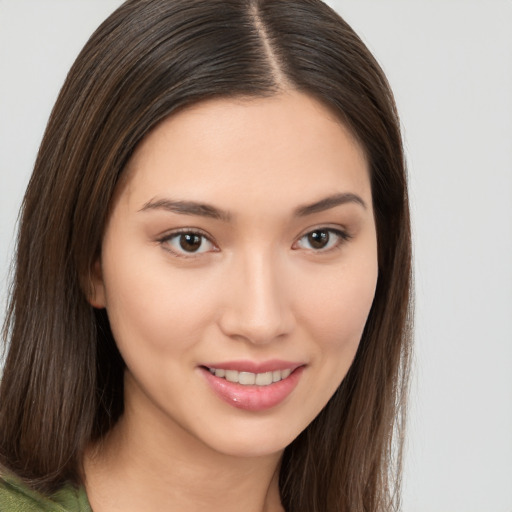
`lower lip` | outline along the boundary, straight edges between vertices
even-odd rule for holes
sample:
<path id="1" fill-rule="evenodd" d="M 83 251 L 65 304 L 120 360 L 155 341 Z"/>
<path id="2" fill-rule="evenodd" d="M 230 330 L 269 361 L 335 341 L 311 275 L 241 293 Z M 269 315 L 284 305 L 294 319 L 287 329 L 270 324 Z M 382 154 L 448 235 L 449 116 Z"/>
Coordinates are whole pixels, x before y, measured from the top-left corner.
<path id="1" fill-rule="evenodd" d="M 280 404 L 292 393 L 299 381 L 303 371 L 304 367 L 302 366 L 293 371 L 287 378 L 266 386 L 244 385 L 227 381 L 226 379 L 217 377 L 205 368 L 201 369 L 207 381 L 211 388 L 220 399 L 234 407 L 250 411 L 260 411 L 272 408 Z"/>

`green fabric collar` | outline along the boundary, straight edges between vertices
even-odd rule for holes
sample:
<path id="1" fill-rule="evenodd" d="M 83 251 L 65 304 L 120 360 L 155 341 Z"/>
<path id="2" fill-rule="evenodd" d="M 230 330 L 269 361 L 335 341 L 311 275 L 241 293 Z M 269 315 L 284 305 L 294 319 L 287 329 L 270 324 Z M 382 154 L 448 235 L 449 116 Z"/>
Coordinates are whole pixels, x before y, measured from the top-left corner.
<path id="1" fill-rule="evenodd" d="M 0 476 L 0 510 L 5 510 L 11 512 L 92 512 L 84 487 L 78 488 L 71 484 L 66 484 L 53 494 L 49 496 L 45 496 L 33 490 L 16 477 L 11 475 Z"/>

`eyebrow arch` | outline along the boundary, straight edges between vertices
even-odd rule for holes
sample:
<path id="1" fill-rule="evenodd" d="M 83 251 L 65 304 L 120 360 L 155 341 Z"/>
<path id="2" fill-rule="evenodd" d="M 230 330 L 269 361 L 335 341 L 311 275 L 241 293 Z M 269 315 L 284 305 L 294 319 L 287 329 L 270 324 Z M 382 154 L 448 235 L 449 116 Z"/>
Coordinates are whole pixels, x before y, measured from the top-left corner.
<path id="1" fill-rule="evenodd" d="M 327 197 L 314 203 L 298 207 L 295 211 L 295 216 L 302 217 L 327 210 L 343 204 L 352 203 L 358 204 L 367 210 L 367 205 L 361 197 L 352 193 L 339 193 Z"/>
<path id="2" fill-rule="evenodd" d="M 159 199 L 154 198 L 149 201 L 138 211 L 163 210 L 178 214 L 193 215 L 211 218 L 225 222 L 230 222 L 233 216 L 228 212 L 208 204 L 192 201 L 173 200 L 165 198 Z M 339 193 L 327 197 L 311 204 L 300 206 L 294 210 L 295 217 L 303 217 L 317 213 L 348 203 L 355 203 L 360 205 L 365 209 L 367 208 L 366 204 L 360 196 L 352 193 Z"/>
<path id="3" fill-rule="evenodd" d="M 158 210 L 163 210 L 178 214 L 193 215 L 211 218 L 226 222 L 230 222 L 232 217 L 230 213 L 217 208 L 209 204 L 192 201 L 185 201 L 166 199 L 155 199 L 155 198 L 148 201 L 139 211 Z"/>

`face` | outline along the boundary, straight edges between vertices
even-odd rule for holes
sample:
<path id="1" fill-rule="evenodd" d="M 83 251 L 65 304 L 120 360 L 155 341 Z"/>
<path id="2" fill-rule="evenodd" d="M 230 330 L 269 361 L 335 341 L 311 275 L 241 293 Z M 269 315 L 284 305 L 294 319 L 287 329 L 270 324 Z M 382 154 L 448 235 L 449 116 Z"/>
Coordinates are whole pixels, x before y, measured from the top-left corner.
<path id="1" fill-rule="evenodd" d="M 265 99 L 216 99 L 199 104 L 165 120 L 144 139 L 128 165 L 123 183 L 118 186 L 94 278 L 95 290 L 90 302 L 107 310 L 114 336 L 126 364 L 125 389 L 126 415 L 133 424 L 144 424 L 225 454 L 246 457 L 280 452 L 315 418 L 341 383 L 355 355 L 374 296 L 377 278 L 377 247 L 368 166 L 363 151 L 336 117 L 314 99 L 294 91 Z"/>

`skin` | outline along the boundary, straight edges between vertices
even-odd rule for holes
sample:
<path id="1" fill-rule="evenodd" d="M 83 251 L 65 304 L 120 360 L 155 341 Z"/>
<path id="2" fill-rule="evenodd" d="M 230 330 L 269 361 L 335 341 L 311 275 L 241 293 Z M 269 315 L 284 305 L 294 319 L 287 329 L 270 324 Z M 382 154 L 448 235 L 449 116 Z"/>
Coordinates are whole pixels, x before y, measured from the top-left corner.
<path id="1" fill-rule="evenodd" d="M 103 242 L 101 258 L 95 268 L 93 306 L 107 309 L 116 342 L 126 363 L 124 416 L 100 446 L 92 447 L 85 460 L 86 487 L 94 512 L 155 510 L 176 511 L 281 511 L 277 478 L 282 451 L 320 412 L 344 377 L 354 357 L 373 300 L 377 279 L 377 246 L 368 167 L 364 152 L 348 131 L 329 110 L 307 95 L 291 91 L 268 98 L 208 100 L 169 118 L 153 130 L 138 147 L 117 190 Z M 221 400 L 211 390 L 200 367 L 208 362 L 242 360 L 261 362 L 273 359 L 299 362 L 304 367 L 296 388 L 277 406 L 261 411 L 244 411 Z M 222 210 L 229 219 L 173 212 L 157 205 L 168 199 L 205 203 Z M 197 252 L 186 252 L 181 246 L 177 228 L 205 235 Z M 342 204 L 331 204 L 318 211 L 297 216 L 297 210 L 337 194 L 353 194 Z M 330 237 L 326 248 L 314 247 L 308 234 L 317 230 Z"/>

